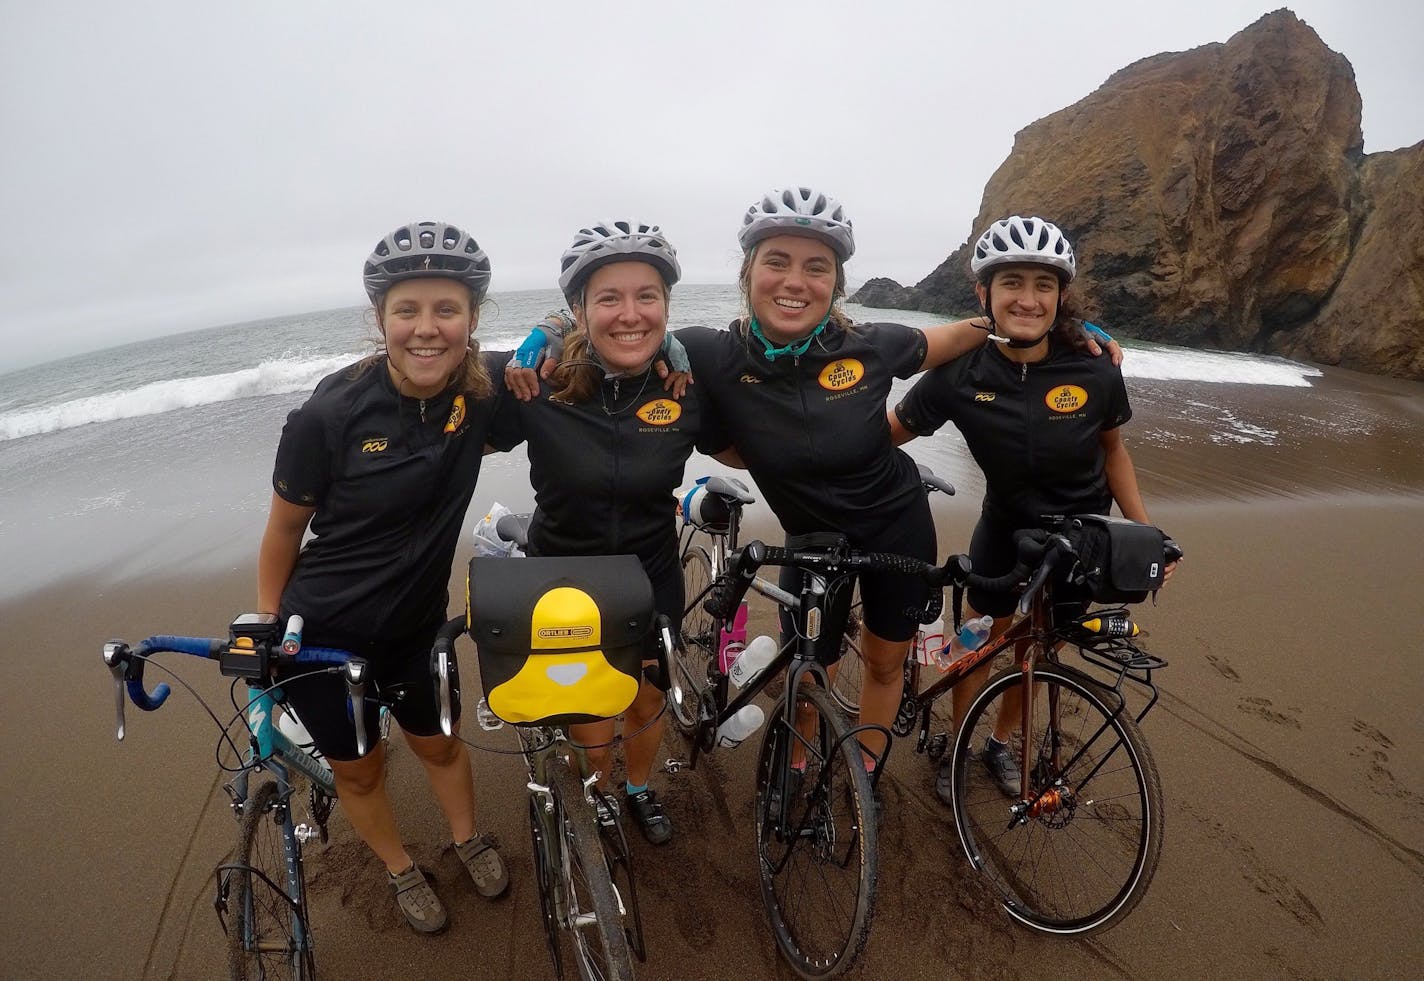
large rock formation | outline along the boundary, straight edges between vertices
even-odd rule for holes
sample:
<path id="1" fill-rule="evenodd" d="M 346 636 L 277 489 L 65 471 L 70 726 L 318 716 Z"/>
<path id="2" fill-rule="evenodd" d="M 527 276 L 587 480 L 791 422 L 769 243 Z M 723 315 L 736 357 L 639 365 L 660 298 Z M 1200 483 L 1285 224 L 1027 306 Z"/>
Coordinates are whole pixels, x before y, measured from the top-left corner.
<path id="1" fill-rule="evenodd" d="M 1103 321 L 1129 335 L 1187 345 L 1276 352 L 1378 372 L 1424 379 L 1424 143 L 1388 154 L 1363 155 L 1360 99 L 1350 64 L 1288 10 L 1270 13 L 1224 43 L 1148 58 L 1117 72 L 1089 97 L 1018 132 L 1011 154 L 987 184 L 970 238 L 994 219 L 1009 214 L 1039 214 L 1058 222 L 1078 248 L 1081 301 Z M 895 295 L 894 284 L 877 280 L 878 297 L 898 306 L 952 313 L 975 309 L 966 242 L 914 289 Z"/>

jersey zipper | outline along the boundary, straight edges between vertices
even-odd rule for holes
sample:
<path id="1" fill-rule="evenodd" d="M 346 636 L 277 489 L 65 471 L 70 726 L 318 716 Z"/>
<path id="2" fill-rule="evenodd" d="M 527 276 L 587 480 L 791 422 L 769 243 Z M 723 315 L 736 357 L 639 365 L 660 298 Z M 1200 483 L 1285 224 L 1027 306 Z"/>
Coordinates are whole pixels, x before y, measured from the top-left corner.
<path id="1" fill-rule="evenodd" d="M 621 431 L 623 419 L 618 416 L 613 416 L 612 451 L 612 483 L 610 499 L 613 503 L 611 518 L 612 532 L 611 540 L 614 544 L 615 554 L 621 551 L 621 527 L 619 502 L 622 497 L 618 492 L 621 469 Z M 618 380 L 614 379 L 614 391 L 615 405 L 618 397 Z"/>
<path id="2" fill-rule="evenodd" d="M 426 399 L 419 399 L 419 409 L 420 421 L 425 424 L 426 421 Z"/>
<path id="3" fill-rule="evenodd" d="M 808 446 L 813 460 L 817 455 L 815 437 L 809 418 L 809 411 L 804 388 L 801 382 L 800 370 L 800 355 L 793 356 L 793 384 L 797 391 L 800 401 L 802 413 L 802 422 L 801 429 L 805 433 Z"/>

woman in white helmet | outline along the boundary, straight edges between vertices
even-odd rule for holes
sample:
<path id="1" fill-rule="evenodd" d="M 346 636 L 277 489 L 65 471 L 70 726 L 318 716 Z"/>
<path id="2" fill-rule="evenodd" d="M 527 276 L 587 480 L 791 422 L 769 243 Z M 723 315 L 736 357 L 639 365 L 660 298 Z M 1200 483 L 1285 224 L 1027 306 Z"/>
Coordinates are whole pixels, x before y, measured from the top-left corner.
<path id="1" fill-rule="evenodd" d="M 1017 529 L 1037 526 L 1043 514 L 1108 513 L 1114 501 L 1129 520 L 1149 521 L 1120 427 L 1132 416 L 1121 371 L 1111 360 L 1087 357 L 1062 340 L 1059 330 L 1076 321 L 1067 290 L 1077 271 L 1073 247 L 1057 226 L 1041 218 L 1013 216 L 992 223 L 976 242 L 970 262 L 977 293 L 992 333 L 972 354 L 927 373 L 889 415 L 896 443 L 934 432 L 947 421 L 955 422 L 987 480 L 982 514 L 971 540 L 970 555 L 976 572 L 992 577 L 1011 571 L 1016 557 L 1011 535 Z M 1015 798 L 1021 789 L 1018 766 L 1005 743 L 1015 727 L 1013 706 L 1009 701 L 980 756 L 1004 794 Z M 987 613 L 995 617 L 994 635 L 1008 627 L 1015 597 L 969 590 L 970 616 Z M 958 721 L 987 678 L 990 665 L 985 663 L 970 682 L 956 686 L 953 693 L 954 715 Z M 950 788 L 947 765 L 936 782 L 937 794 L 948 803 Z M 1081 598 L 1060 589 L 1055 598 L 1069 602 Z"/>
<path id="2" fill-rule="evenodd" d="M 382 340 L 378 354 L 324 378 L 307 401 L 288 416 L 277 452 L 270 512 L 259 555 L 258 612 L 304 617 L 304 643 L 351 650 L 369 661 L 375 697 L 390 701 L 392 714 L 424 769 L 451 830 L 453 847 L 480 894 L 491 898 L 505 891 L 509 878 L 491 837 L 476 833 L 472 775 L 464 743 L 441 732 L 428 658 L 436 630 L 446 618 L 448 577 L 458 536 L 488 442 L 499 442 L 490 370 L 507 356 L 482 356 L 474 334 L 490 277 L 490 261 L 474 240 L 458 227 L 436 221 L 404 225 L 381 240 L 365 263 L 364 278 Z M 427 934 L 445 929 L 449 915 L 401 839 L 385 784 L 385 749 L 380 742 L 358 758 L 343 680 L 336 674 L 306 674 L 283 683 L 284 693 L 332 768 L 344 812 L 359 836 L 386 865 L 398 906 L 413 929 Z M 376 711 L 368 705 L 365 729 L 376 732 Z"/>
<path id="3" fill-rule="evenodd" d="M 697 389 L 789 536 L 831 531 L 846 534 L 852 545 L 937 560 L 934 525 L 915 462 L 892 444 L 884 406 L 892 383 L 977 348 L 984 338 L 983 326 L 966 320 L 921 330 L 894 323 L 853 324 L 838 304 L 845 294 L 845 266 L 855 249 L 852 223 L 838 200 L 811 187 L 793 187 L 764 194 L 745 211 L 738 239 L 745 254 L 739 276 L 746 312 L 726 330 L 691 328 L 677 332 L 689 355 Z M 873 572 L 859 577 L 865 622 L 861 645 L 865 663 L 860 722 L 889 727 L 900 701 L 905 657 L 918 624 L 906 611 L 928 595 L 926 585 L 913 576 Z M 847 587 L 835 619 L 845 616 L 850 599 Z M 838 637 L 841 624 L 833 623 L 822 634 Z M 866 740 L 873 753 L 881 750 L 873 735 Z"/>
<path id="4" fill-rule="evenodd" d="M 526 440 L 537 504 L 528 533 L 530 555 L 637 554 L 652 583 L 657 611 L 680 623 L 684 601 L 673 497 L 694 446 L 705 448 L 705 416 L 695 387 L 665 393 L 658 363 L 666 339 L 670 294 L 681 273 L 675 249 L 657 226 L 633 221 L 603 221 L 580 230 L 562 257 L 559 283 L 577 324 L 565 340 L 559 359 L 542 380 L 527 370 L 517 381 L 510 371 L 510 389 L 533 394 L 527 401 L 511 401 L 515 437 L 499 446 L 501 450 Z M 648 784 L 664 726 L 662 690 L 646 680 L 624 717 L 626 779 L 622 798 L 645 837 L 654 844 L 667 843 L 673 834 L 672 821 Z M 610 775 L 614 721 L 572 726 L 572 738 L 589 748 L 588 759 L 604 784 Z"/>

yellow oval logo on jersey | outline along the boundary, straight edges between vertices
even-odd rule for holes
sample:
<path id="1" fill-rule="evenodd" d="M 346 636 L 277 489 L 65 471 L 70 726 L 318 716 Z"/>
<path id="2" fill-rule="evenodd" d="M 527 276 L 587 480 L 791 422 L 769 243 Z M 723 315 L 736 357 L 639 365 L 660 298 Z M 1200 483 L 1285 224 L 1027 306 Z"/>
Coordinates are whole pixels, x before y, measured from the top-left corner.
<path id="1" fill-rule="evenodd" d="M 464 422 L 466 414 L 465 400 L 463 395 L 457 395 L 454 400 L 451 412 L 443 431 L 446 435 L 455 433 Z"/>
<path id="2" fill-rule="evenodd" d="M 1088 400 L 1088 393 L 1081 387 L 1074 385 L 1062 385 L 1052 389 L 1045 395 L 1045 402 L 1048 408 L 1055 412 L 1062 413 L 1069 413 L 1074 412 L 1082 408 Z"/>
<path id="3" fill-rule="evenodd" d="M 657 426 L 665 426 L 670 425 L 679 419 L 682 411 L 680 405 L 673 399 L 658 399 L 644 404 L 635 413 L 640 420 L 647 424 Z"/>
<path id="4" fill-rule="evenodd" d="M 864 365 L 858 359 L 841 359 L 833 362 L 823 369 L 818 378 L 818 382 L 822 388 L 831 391 L 840 391 L 850 388 L 859 382 L 865 375 Z"/>

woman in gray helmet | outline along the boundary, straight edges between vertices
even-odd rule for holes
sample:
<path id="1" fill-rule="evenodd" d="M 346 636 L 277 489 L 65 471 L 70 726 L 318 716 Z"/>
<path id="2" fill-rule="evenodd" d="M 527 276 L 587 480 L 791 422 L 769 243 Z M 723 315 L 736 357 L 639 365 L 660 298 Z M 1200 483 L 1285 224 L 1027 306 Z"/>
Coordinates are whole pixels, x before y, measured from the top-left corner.
<path id="1" fill-rule="evenodd" d="M 491 274 L 488 257 L 465 231 L 446 223 L 420 222 L 401 227 L 380 241 L 364 266 L 364 278 L 383 343 L 377 354 L 323 379 L 304 405 L 290 413 L 278 447 L 269 516 L 259 555 L 258 611 L 303 617 L 305 643 L 348 649 L 368 659 L 377 696 L 385 701 L 423 767 L 451 830 L 453 848 L 482 896 L 504 893 L 509 878 L 491 837 L 477 834 L 471 769 L 464 743 L 441 733 L 427 660 L 435 631 L 446 618 L 448 577 L 458 536 L 488 443 L 500 442 L 489 365 L 473 335 Z M 414 930 L 430 933 L 444 929 L 448 913 L 400 838 L 385 783 L 385 749 L 380 743 L 358 758 L 342 680 L 333 674 L 309 674 L 284 681 L 285 696 L 332 767 L 342 806 L 355 831 L 386 866 L 398 906 Z M 375 732 L 375 708 L 367 708 L 366 729 Z"/>
<path id="2" fill-rule="evenodd" d="M 705 445 L 707 422 L 695 390 L 665 392 L 655 363 L 664 347 L 671 289 L 681 276 L 676 251 L 657 226 L 633 221 L 606 221 L 580 230 L 562 257 L 559 284 L 576 321 L 557 362 L 542 380 L 526 370 L 520 384 L 533 391 L 530 399 L 513 403 L 517 440 L 526 440 L 537 504 L 528 534 L 530 555 L 637 554 L 652 583 L 657 610 L 680 622 L 684 587 L 677 552 L 674 493 L 693 447 Z M 646 838 L 656 845 L 672 837 L 672 822 L 648 783 L 663 730 L 663 691 L 646 681 L 624 717 L 626 778 L 623 800 Z M 614 721 L 573 726 L 572 738 L 589 747 L 589 761 L 605 781 L 609 775 Z"/>

